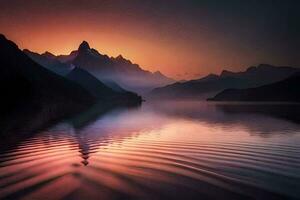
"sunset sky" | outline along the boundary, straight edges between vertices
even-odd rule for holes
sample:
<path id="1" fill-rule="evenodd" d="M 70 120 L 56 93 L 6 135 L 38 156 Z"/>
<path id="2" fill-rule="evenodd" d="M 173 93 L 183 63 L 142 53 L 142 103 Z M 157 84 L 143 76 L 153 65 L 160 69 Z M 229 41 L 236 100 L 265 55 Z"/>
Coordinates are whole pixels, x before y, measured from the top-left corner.
<path id="1" fill-rule="evenodd" d="M 72 50 L 77 49 L 82 40 L 88 41 L 92 47 L 109 56 L 116 56 L 120 54 L 136 63 L 140 64 L 142 68 L 152 71 L 160 70 L 164 74 L 176 79 L 185 79 L 196 78 L 211 73 L 219 73 L 224 69 L 237 71 L 242 70 L 249 66 L 261 63 L 267 63 L 277 65 L 287 65 L 300 66 L 300 49 L 299 32 L 300 26 L 299 1 L 267 1 L 240 1 L 236 0 L 222 1 L 209 0 L 205 1 L 171 0 L 69 0 L 11 0 L 7 1 L 0 1 L 0 32 L 18 44 L 21 49 L 25 48 L 41 53 L 47 51 L 57 54 L 67 54 Z"/>

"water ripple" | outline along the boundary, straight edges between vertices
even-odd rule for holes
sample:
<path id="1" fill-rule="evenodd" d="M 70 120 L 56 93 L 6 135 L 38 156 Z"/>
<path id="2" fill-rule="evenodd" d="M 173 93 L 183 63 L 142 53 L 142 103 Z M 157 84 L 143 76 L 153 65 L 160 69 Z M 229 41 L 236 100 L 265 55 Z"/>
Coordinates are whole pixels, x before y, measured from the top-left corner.
<path id="1" fill-rule="evenodd" d="M 120 127 L 111 125 L 107 129 L 107 124 L 103 124 L 101 120 L 81 130 L 59 129 L 52 129 L 40 132 L 33 137 L 27 139 L 15 146 L 11 146 L 4 151 L 0 153 L 0 199 L 99 199 L 99 195 L 103 199 L 237 199 L 296 199 L 300 197 L 300 138 L 297 129 L 293 134 L 286 136 L 261 137 L 247 129 L 242 129 L 239 124 L 230 129 L 221 125 L 212 126 L 208 123 L 202 123 L 198 121 L 172 119 L 158 128 L 142 129 L 138 130 L 132 127 L 126 127 L 127 116 L 119 123 Z M 238 135 L 235 130 L 239 130 Z"/>

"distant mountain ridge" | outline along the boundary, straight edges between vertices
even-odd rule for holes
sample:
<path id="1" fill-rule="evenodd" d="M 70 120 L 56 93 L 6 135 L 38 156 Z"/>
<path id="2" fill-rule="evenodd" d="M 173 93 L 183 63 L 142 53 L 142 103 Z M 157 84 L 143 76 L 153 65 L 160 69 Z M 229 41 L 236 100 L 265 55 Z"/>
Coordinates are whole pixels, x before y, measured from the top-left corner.
<path id="1" fill-rule="evenodd" d="M 42 54 L 39 54 L 31 51 L 27 49 L 26 49 L 22 51 L 33 60 L 42 66 L 55 73 L 62 76 L 65 76 L 71 71 L 72 67 L 70 64 L 63 63 L 57 59 L 55 55 L 51 54 L 50 52 L 46 52 Z"/>
<path id="2" fill-rule="evenodd" d="M 274 83 L 258 87 L 245 89 L 227 89 L 221 92 L 214 97 L 207 100 L 218 101 L 268 101 L 291 102 L 300 102 L 300 74 L 295 74 L 288 78 Z"/>
<path id="3" fill-rule="evenodd" d="M 253 87 L 258 87 L 267 84 L 273 83 L 284 79 L 300 71 L 300 69 L 295 67 L 281 66 L 274 66 L 266 64 L 261 64 L 261 65 L 249 67 L 248 69 L 242 72 L 232 72 L 225 70 L 219 75 L 211 74 L 207 76 L 200 79 L 188 81 L 182 83 L 178 82 L 170 85 L 152 90 L 150 94 L 151 97 L 180 98 L 200 98 L 205 99 L 215 95 L 225 89 L 232 88 L 241 89 Z"/>
<path id="4" fill-rule="evenodd" d="M 135 91 L 141 92 L 148 89 L 151 89 L 159 85 L 161 86 L 173 82 L 173 80 L 161 74 L 160 72 L 154 73 L 144 70 L 138 65 L 133 63 L 129 60 L 126 59 L 121 55 L 115 58 L 100 54 L 97 50 L 90 48 L 89 44 L 84 41 L 79 47 L 75 59 L 69 61 L 69 63 L 87 70 L 88 71 L 101 80 L 112 80 L 127 89 Z"/>
<path id="5" fill-rule="evenodd" d="M 159 71 L 154 73 L 144 70 L 138 65 L 133 63 L 129 60 L 120 55 L 116 57 L 109 57 L 100 53 L 95 49 L 91 48 L 88 42 L 84 41 L 80 44 L 78 49 L 73 51 L 68 55 L 63 55 L 55 56 L 55 60 L 58 62 L 56 67 L 47 63 L 51 61 L 46 61 L 41 62 L 39 57 L 33 53 L 26 51 L 27 54 L 33 59 L 41 64 L 45 62 L 45 67 L 50 68 L 64 68 L 72 66 L 75 66 L 86 70 L 100 80 L 106 82 L 114 81 L 115 82 L 126 89 L 132 90 L 137 92 L 141 92 L 148 91 L 156 87 L 166 85 L 175 82 L 174 80 L 165 76 Z M 49 60 L 49 55 L 47 56 L 44 54 L 37 54 L 41 57 L 43 57 L 47 60 Z"/>

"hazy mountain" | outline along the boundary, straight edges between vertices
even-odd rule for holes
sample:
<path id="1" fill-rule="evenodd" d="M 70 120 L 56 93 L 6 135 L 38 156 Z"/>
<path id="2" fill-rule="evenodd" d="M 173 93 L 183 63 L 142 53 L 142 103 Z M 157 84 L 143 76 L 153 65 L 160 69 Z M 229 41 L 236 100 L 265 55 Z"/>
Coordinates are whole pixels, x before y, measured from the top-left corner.
<path id="1" fill-rule="evenodd" d="M 22 51 L 27 55 L 33 60 L 42 66 L 53 72 L 62 76 L 64 76 L 68 74 L 71 71 L 72 67 L 70 64 L 63 63 L 56 58 L 56 56 L 48 52 L 42 53 L 44 54 L 39 54 L 26 49 Z"/>
<path id="2" fill-rule="evenodd" d="M 175 82 L 174 80 L 167 77 L 158 71 L 153 73 L 142 69 L 138 64 L 135 64 L 120 55 L 116 58 L 101 54 L 95 49 L 91 48 L 87 42 L 83 41 L 77 50 L 72 51 L 69 55 L 63 55 L 55 56 L 48 52 L 41 54 L 35 53 L 25 49 L 24 52 L 39 64 L 56 73 L 63 76 L 67 74 L 76 66 L 86 70 L 105 83 L 120 91 L 124 88 L 137 92 L 144 93 L 149 91 L 154 88 L 166 85 Z"/>
<path id="3" fill-rule="evenodd" d="M 211 74 L 207 76 L 200 79 L 188 81 L 182 83 L 178 82 L 174 84 L 168 85 L 164 87 L 154 89 L 151 93 L 151 97 L 181 98 L 207 98 L 213 96 L 219 92 L 225 89 L 232 88 L 240 89 L 254 87 L 258 87 L 267 84 L 273 83 L 284 79 L 299 71 L 299 68 L 289 67 L 278 67 L 266 64 L 262 64 L 256 67 L 249 67 L 246 71 L 240 72 L 232 72 L 224 70 L 220 75 Z"/>
<path id="4" fill-rule="evenodd" d="M 41 66 L 32 60 L 18 48 L 18 46 L 11 41 L 7 40 L 4 35 L 0 35 L 0 86 L 2 103 L 0 107 L 2 114 L 5 112 L 9 112 L 17 107 L 21 107 L 25 109 L 40 109 L 49 110 L 50 113 L 54 113 L 59 109 L 62 115 L 65 110 L 77 110 L 73 107 L 84 107 L 93 103 L 95 99 L 93 96 L 79 85 L 62 77 L 55 74 Z M 26 105 L 30 104 L 32 107 Z"/>
<path id="5" fill-rule="evenodd" d="M 59 56 L 56 58 L 62 62 L 76 66 L 86 70 L 104 82 L 108 82 L 112 81 L 118 84 L 127 89 L 140 92 L 144 92 L 146 90 L 150 90 L 154 88 L 174 82 L 173 80 L 165 76 L 159 72 L 152 73 L 148 71 L 141 69 L 138 65 L 131 62 L 131 61 L 124 58 L 121 55 L 115 58 L 100 54 L 96 49 L 90 48 L 89 44 L 84 40 L 80 45 L 77 51 L 72 51 L 71 55 Z"/>
<path id="6" fill-rule="evenodd" d="M 84 88 L 88 90 L 92 95 L 99 99 L 108 98 L 116 94 L 112 89 L 108 87 L 96 78 L 86 71 L 77 67 L 75 67 L 66 77 L 66 78 L 75 82 L 79 84 Z"/>
<path id="7" fill-rule="evenodd" d="M 239 78 L 231 77 L 221 77 L 217 76 L 219 77 L 213 80 L 212 81 L 210 77 L 204 77 L 203 79 L 184 82 L 183 83 L 179 82 L 159 88 L 152 90 L 149 96 L 151 97 L 158 98 L 206 98 L 226 88 L 235 87 L 246 87 L 248 84 L 248 82 Z"/>
<path id="8" fill-rule="evenodd" d="M 119 85 L 113 81 L 109 80 L 106 80 L 102 81 L 104 84 L 112 89 L 117 92 L 123 93 L 128 92 L 128 91 L 123 88 Z"/>
<path id="9" fill-rule="evenodd" d="M 99 101 L 109 102 L 113 104 L 114 103 L 128 104 L 141 103 L 142 100 L 141 97 L 134 93 L 124 90 L 120 91 L 120 92 L 115 90 L 103 83 L 91 74 L 85 70 L 78 67 L 75 67 L 66 77 L 70 80 L 71 80 L 79 84 L 93 95 Z M 113 86 L 117 87 L 117 84 Z M 118 88 L 119 90 L 122 88 Z"/>
<path id="10" fill-rule="evenodd" d="M 68 55 L 59 55 L 55 57 L 60 61 L 60 62 L 65 63 L 72 61 L 77 56 L 78 52 L 79 51 L 75 50 L 73 51 Z"/>
<path id="11" fill-rule="evenodd" d="M 50 53 L 51 52 L 46 52 L 42 54 L 39 54 L 31 51 L 27 49 L 23 50 L 23 52 L 27 55 L 33 60 L 42 66 L 55 73 L 62 76 L 66 76 L 76 67 L 72 64 L 68 64 L 68 60 L 69 61 L 75 58 L 77 54 L 77 51 L 73 51 L 70 55 L 71 56 L 56 56 Z M 103 83 L 112 89 L 117 92 L 128 92 L 112 80 L 105 79 Z"/>
<path id="12" fill-rule="evenodd" d="M 252 86 L 259 86 L 279 81 L 289 77 L 290 76 L 299 71 L 299 68 L 286 66 L 274 66 L 266 64 L 260 64 L 259 66 L 255 67 L 256 66 L 249 67 L 246 71 L 242 72 L 232 72 L 224 70 L 221 74 L 220 76 L 223 77 L 232 77 L 241 78 L 245 80 L 249 81 Z"/>
<path id="13" fill-rule="evenodd" d="M 208 100 L 219 101 L 273 101 L 296 102 L 300 102 L 300 73 L 278 82 L 262 86 L 254 88 L 244 89 L 227 89 L 218 94 L 214 97 Z"/>

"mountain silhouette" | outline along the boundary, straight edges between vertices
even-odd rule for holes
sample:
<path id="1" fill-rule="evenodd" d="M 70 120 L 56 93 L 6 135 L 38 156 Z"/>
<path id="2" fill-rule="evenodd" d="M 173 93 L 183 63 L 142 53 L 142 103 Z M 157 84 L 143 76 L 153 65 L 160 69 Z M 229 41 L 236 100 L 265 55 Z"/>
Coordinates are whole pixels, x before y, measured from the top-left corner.
<path id="1" fill-rule="evenodd" d="M 40 65 L 20 50 L 16 44 L 6 39 L 4 35 L 0 34 L 0 81 L 1 101 L 0 110 L 1 114 L 0 119 L 0 135 L 2 136 L 9 132 L 22 132 L 28 133 L 47 126 L 61 120 L 77 114 L 89 108 L 93 105 L 97 105 L 97 110 L 102 110 L 119 106 L 135 106 L 140 105 L 142 98 L 136 94 L 125 90 L 113 82 L 109 83 L 115 87 L 115 90 L 100 81 L 85 70 L 75 67 L 64 77 L 57 74 Z M 55 56 L 47 52 L 41 55 L 43 58 L 52 59 L 57 59 Z M 26 51 L 25 52 L 32 54 L 32 52 Z"/>
<path id="2" fill-rule="evenodd" d="M 78 50 L 73 51 L 68 55 L 62 55 L 55 57 L 61 62 L 67 64 L 76 66 L 86 70 L 94 76 L 100 80 L 104 82 L 110 82 L 112 81 L 125 88 L 131 90 L 138 92 L 143 92 L 146 90 L 150 90 L 154 88 L 174 82 L 173 80 L 163 75 L 162 73 L 158 72 L 153 73 L 142 69 L 139 65 L 133 63 L 129 60 L 125 59 L 122 55 L 117 56 L 116 58 L 107 56 L 100 53 L 95 49 L 91 48 L 89 44 L 84 40 L 79 46 Z"/>
<path id="3" fill-rule="evenodd" d="M 1 102 L 0 110 L 2 114 L 1 118 L 19 108 L 30 110 L 48 110 L 51 115 L 59 111 L 59 116 L 69 112 L 73 112 L 79 109 L 83 109 L 95 102 L 95 98 L 87 91 L 78 84 L 64 78 L 44 68 L 29 58 L 26 54 L 21 51 L 15 43 L 6 39 L 5 36 L 0 34 L 0 80 Z"/>
<path id="4" fill-rule="evenodd" d="M 46 52 L 42 54 L 39 54 L 31 51 L 27 49 L 26 49 L 22 51 L 27 55 L 33 60 L 42 66 L 55 73 L 62 76 L 66 77 L 75 67 L 75 66 L 71 64 L 65 63 L 61 60 L 68 60 L 69 58 L 65 57 L 61 59 L 61 57 L 57 56 L 54 55 L 49 52 Z M 117 92 L 128 92 L 112 80 L 108 80 L 106 79 L 104 83 L 104 84 Z M 88 43 L 85 42 L 78 48 L 84 51 L 84 49 L 88 49 L 89 47 Z M 75 51 L 77 52 L 72 53 L 77 55 L 77 53 L 79 52 Z M 72 57 L 73 55 L 69 56 Z"/>
<path id="5" fill-rule="evenodd" d="M 83 41 L 80 45 L 78 49 L 79 52 L 85 52 L 90 50 L 90 47 L 88 43 L 89 42 Z"/>
<path id="6" fill-rule="evenodd" d="M 78 50 L 76 50 L 72 51 L 69 55 L 59 55 L 55 57 L 61 62 L 64 63 L 68 63 L 72 61 L 74 59 L 75 59 L 78 54 Z"/>
<path id="7" fill-rule="evenodd" d="M 104 83 L 104 84 L 109 87 L 115 91 L 120 93 L 124 93 L 129 92 L 123 88 L 115 82 L 110 80 L 106 80 L 102 82 Z"/>
<path id="8" fill-rule="evenodd" d="M 42 66 L 53 72 L 54 72 L 59 75 L 64 76 L 68 74 L 71 71 L 72 67 L 70 64 L 63 63 L 56 58 L 56 56 L 48 52 L 42 53 L 44 54 L 39 54 L 31 51 L 27 49 L 23 50 L 23 52 L 33 60 Z"/>
<path id="9" fill-rule="evenodd" d="M 84 88 L 88 90 L 92 95 L 99 99 L 106 98 L 112 96 L 116 94 L 112 89 L 108 87 L 88 72 L 87 71 L 77 67 L 75 67 L 66 77 L 70 80 L 71 80 L 79 84 Z"/>
<path id="10" fill-rule="evenodd" d="M 99 80 L 87 71 L 78 67 L 76 67 L 65 77 L 72 81 L 76 82 L 88 91 L 99 101 L 105 102 L 109 102 L 111 104 L 117 103 L 120 104 L 124 104 L 141 103 L 142 100 L 141 97 L 134 93 L 126 91 L 127 90 L 117 91 L 108 86 L 104 83 Z M 116 85 L 113 86 L 120 90 L 122 89 Z"/>
<path id="11" fill-rule="evenodd" d="M 220 75 L 211 74 L 207 76 L 200 79 L 183 82 L 179 82 L 159 88 L 157 88 L 151 91 L 150 96 L 153 97 L 178 98 L 201 98 L 205 99 L 212 96 L 216 95 L 217 93 L 229 88 L 242 89 L 253 87 L 258 87 L 267 84 L 273 83 L 287 78 L 293 74 L 300 71 L 299 68 L 293 67 L 279 67 L 266 64 L 262 64 L 256 67 L 249 67 L 246 71 L 240 72 L 232 72 L 224 70 Z"/>
<path id="12" fill-rule="evenodd" d="M 300 74 L 298 73 L 286 79 L 278 82 L 258 87 L 254 88 L 244 89 L 227 89 L 218 94 L 214 97 L 209 99 L 215 101 L 263 101 L 296 102 L 300 102 Z"/>
<path id="13" fill-rule="evenodd" d="M 79 46 L 77 50 L 72 51 L 69 55 L 63 55 L 55 56 L 48 52 L 41 54 L 35 53 L 28 50 L 24 50 L 25 53 L 36 62 L 50 70 L 60 75 L 64 76 L 70 72 L 75 66 L 84 69 L 103 82 L 113 84 L 113 86 L 119 90 L 125 88 L 137 92 L 144 93 L 153 89 L 154 88 L 169 84 L 175 82 L 174 80 L 167 77 L 158 71 L 153 73 L 142 69 L 138 64 L 134 64 L 129 60 L 125 59 L 122 55 L 115 57 L 109 57 L 100 53 L 95 49 L 91 48 L 87 41 L 83 41 Z"/>

